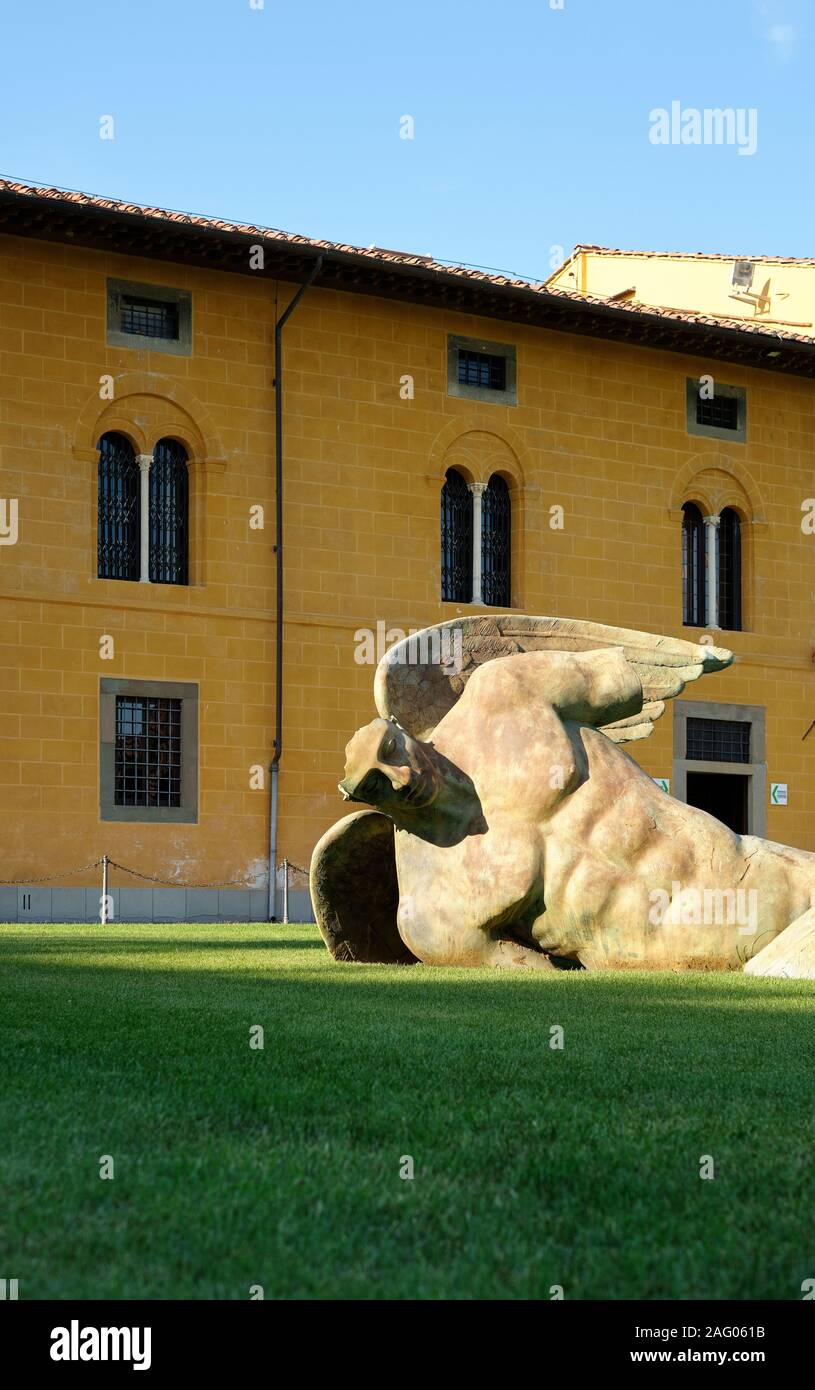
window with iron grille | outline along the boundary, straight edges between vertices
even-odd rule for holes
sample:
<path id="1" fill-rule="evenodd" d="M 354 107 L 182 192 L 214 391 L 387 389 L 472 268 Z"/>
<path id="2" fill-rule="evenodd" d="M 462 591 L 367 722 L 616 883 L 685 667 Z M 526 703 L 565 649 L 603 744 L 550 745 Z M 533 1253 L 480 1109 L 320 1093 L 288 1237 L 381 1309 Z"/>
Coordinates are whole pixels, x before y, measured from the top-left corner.
<path id="1" fill-rule="evenodd" d="M 749 721 L 700 718 L 688 717 L 686 728 L 686 759 L 693 760 L 744 763 L 750 763 L 750 738 L 751 726 Z"/>
<path id="2" fill-rule="evenodd" d="M 188 524 L 189 490 L 187 455 L 183 446 L 177 441 L 163 438 L 154 447 L 149 479 L 149 576 L 150 582 L 183 585 L 188 583 Z"/>
<path id="3" fill-rule="evenodd" d="M 177 304 L 157 301 L 129 296 L 122 296 L 121 331 L 127 334 L 171 340 L 178 338 L 179 321 Z"/>
<path id="4" fill-rule="evenodd" d="M 683 625 L 704 626 L 706 621 L 706 561 L 705 528 L 700 509 L 693 503 L 687 503 L 683 505 L 682 544 Z"/>
<path id="5" fill-rule="evenodd" d="M 503 392 L 506 388 L 506 359 L 502 356 L 459 349 L 458 354 L 458 380 L 460 384 L 484 388 Z"/>
<path id="6" fill-rule="evenodd" d="M 181 803 L 181 699 L 116 696 L 115 772 L 115 806 L 178 807 Z"/>
<path id="7" fill-rule="evenodd" d="M 471 602 L 473 595 L 473 498 L 467 483 L 461 474 L 454 469 L 448 469 L 441 495 L 441 556 L 442 600 L 457 602 Z"/>
<path id="8" fill-rule="evenodd" d="M 511 500 L 508 485 L 500 475 L 494 473 L 484 491 L 482 501 L 482 602 L 486 605 L 506 608 L 510 606 L 511 552 Z"/>
<path id="9" fill-rule="evenodd" d="M 99 439 L 97 537 L 97 573 L 99 578 L 138 580 L 140 564 L 140 471 L 133 446 L 125 436 L 115 432 L 108 432 Z"/>
<path id="10" fill-rule="evenodd" d="M 191 682 L 131 680 L 121 677 L 105 677 L 100 679 L 100 721 L 99 776 L 100 820 L 117 822 L 178 823 L 195 824 L 198 819 L 198 685 Z"/>
<path id="11" fill-rule="evenodd" d="M 448 338 L 448 395 L 477 400 L 491 404 L 517 405 L 517 372 L 515 347 L 509 344 L 483 341 L 450 334 Z"/>
<path id="12" fill-rule="evenodd" d="M 718 539 L 719 551 L 718 580 L 718 624 L 723 630 L 740 631 L 742 626 L 741 603 L 741 525 L 738 513 L 733 508 L 726 508 L 721 511 Z"/>
<path id="13" fill-rule="evenodd" d="M 721 429 L 736 430 L 738 426 L 739 403 L 737 397 L 716 395 L 709 399 L 703 398 L 701 393 L 697 395 L 696 410 L 697 424 L 711 426 Z"/>
<path id="14" fill-rule="evenodd" d="M 190 355 L 192 348 L 192 301 L 190 292 L 164 286 L 112 279 L 107 280 L 107 345 L 135 350 L 141 349 L 178 355 Z"/>
<path id="15" fill-rule="evenodd" d="M 689 434 L 725 439 L 731 442 L 744 443 L 746 439 L 747 394 L 745 388 L 729 385 L 709 376 L 705 378 L 686 378 L 686 427 Z"/>

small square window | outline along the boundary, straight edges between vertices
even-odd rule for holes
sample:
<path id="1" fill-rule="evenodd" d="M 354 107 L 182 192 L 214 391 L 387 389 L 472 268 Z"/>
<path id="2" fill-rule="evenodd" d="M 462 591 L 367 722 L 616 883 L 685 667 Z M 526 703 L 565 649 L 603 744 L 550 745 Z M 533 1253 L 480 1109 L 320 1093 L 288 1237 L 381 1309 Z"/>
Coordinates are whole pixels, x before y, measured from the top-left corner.
<path id="1" fill-rule="evenodd" d="M 739 403 L 736 397 L 718 395 L 706 400 L 699 392 L 697 396 L 696 418 L 697 424 L 717 427 L 722 429 L 737 430 L 738 426 Z"/>
<path id="2" fill-rule="evenodd" d="M 179 321 L 178 308 L 176 304 L 123 295 L 121 313 L 121 331 L 127 334 L 172 340 L 178 340 Z"/>
<path id="3" fill-rule="evenodd" d="M 448 335 L 448 395 L 512 406 L 517 404 L 516 373 L 516 349 L 511 345 L 467 339 L 454 335 Z"/>
<path id="4" fill-rule="evenodd" d="M 738 442 L 746 442 L 746 392 L 744 388 L 724 384 L 710 376 L 701 378 L 687 378 L 686 383 L 686 426 L 688 433 Z"/>
<path id="5" fill-rule="evenodd" d="M 480 387 L 498 391 L 506 391 L 506 359 L 499 355 L 475 352 L 459 348 L 458 353 L 458 384 Z"/>
<path id="6" fill-rule="evenodd" d="M 192 344 L 191 296 L 188 292 L 167 287 L 108 279 L 107 341 L 109 346 L 165 352 L 177 355 L 190 355 Z"/>

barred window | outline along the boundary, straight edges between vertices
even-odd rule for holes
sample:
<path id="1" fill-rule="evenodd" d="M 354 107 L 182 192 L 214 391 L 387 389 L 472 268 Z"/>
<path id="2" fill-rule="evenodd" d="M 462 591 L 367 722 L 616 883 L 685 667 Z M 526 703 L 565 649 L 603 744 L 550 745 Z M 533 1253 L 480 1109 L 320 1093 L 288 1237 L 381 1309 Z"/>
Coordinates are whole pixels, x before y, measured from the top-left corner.
<path id="1" fill-rule="evenodd" d="M 516 406 L 517 402 L 517 349 L 511 344 L 465 337 L 455 334 L 447 334 L 447 389 L 449 395 L 496 405 Z"/>
<path id="2" fill-rule="evenodd" d="M 115 806 L 177 807 L 181 805 L 181 699 L 116 696 L 115 761 L 115 789 L 114 802 Z"/>
<path id="3" fill-rule="evenodd" d="M 121 304 L 121 315 L 120 324 L 121 332 L 133 335 L 170 340 L 179 339 L 179 318 L 178 307 L 174 302 L 152 300 L 123 294 Z"/>
<path id="4" fill-rule="evenodd" d="M 739 421 L 739 401 L 737 397 L 726 395 L 715 395 L 711 398 L 703 398 L 700 392 L 697 396 L 696 411 L 696 418 L 697 424 L 722 429 L 737 430 Z"/>
<path id="5" fill-rule="evenodd" d="M 748 720 L 731 720 L 687 717 L 686 758 L 692 760 L 745 763 L 750 762 L 750 738 L 751 726 Z"/>
<path id="6" fill-rule="evenodd" d="M 149 503 L 149 577 L 151 582 L 181 585 L 188 584 L 188 513 L 189 491 L 187 453 L 180 443 L 171 439 L 162 439 L 155 445 L 150 472 Z"/>
<path id="7" fill-rule="evenodd" d="M 442 600 L 457 602 L 471 602 L 473 595 L 473 497 L 464 478 L 456 469 L 448 469 L 441 495 L 441 548 Z"/>
<path id="8" fill-rule="evenodd" d="M 706 569 L 705 528 L 700 510 L 694 503 L 687 503 L 683 505 L 682 544 L 683 625 L 704 626 L 706 622 Z"/>
<path id="9" fill-rule="evenodd" d="M 511 500 L 507 482 L 498 474 L 493 474 L 484 492 L 482 502 L 482 600 L 485 605 L 507 608 L 510 604 L 511 554 Z"/>
<path id="10" fill-rule="evenodd" d="M 459 348 L 458 353 L 458 384 L 502 391 L 506 390 L 506 359 L 503 355 L 488 354 Z"/>
<path id="11" fill-rule="evenodd" d="M 101 820 L 116 822 L 171 823 L 196 824 L 198 817 L 198 711 L 199 693 L 197 684 L 186 682 L 131 680 L 124 677 L 103 677 L 100 683 L 99 803 Z"/>
<path id="12" fill-rule="evenodd" d="M 99 439 L 97 538 L 97 574 L 99 578 L 138 580 L 140 560 L 140 474 L 133 444 L 120 433 L 108 432 Z"/>
<path id="13" fill-rule="evenodd" d="M 107 346 L 124 348 L 130 351 L 141 349 L 175 355 L 190 356 L 192 349 L 192 297 L 190 292 L 162 285 L 107 278 Z"/>
<path id="14" fill-rule="evenodd" d="M 722 629 L 733 631 L 741 630 L 742 623 L 741 606 L 741 525 L 738 513 L 733 508 L 726 508 L 721 511 L 719 535 L 718 598 L 718 621 Z"/>
<path id="15" fill-rule="evenodd" d="M 723 383 L 709 376 L 706 378 L 686 378 L 686 430 L 693 435 L 725 439 L 732 443 L 745 443 L 747 436 L 747 395 L 746 388 Z"/>

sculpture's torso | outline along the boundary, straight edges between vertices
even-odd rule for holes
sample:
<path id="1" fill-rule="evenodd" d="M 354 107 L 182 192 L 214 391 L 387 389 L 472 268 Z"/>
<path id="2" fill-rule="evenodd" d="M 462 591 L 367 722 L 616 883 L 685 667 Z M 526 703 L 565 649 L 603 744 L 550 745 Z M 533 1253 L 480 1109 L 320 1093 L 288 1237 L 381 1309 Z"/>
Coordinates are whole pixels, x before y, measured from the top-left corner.
<path id="1" fill-rule="evenodd" d="M 751 837 L 738 837 L 706 813 L 673 800 L 616 744 L 591 727 L 566 724 L 543 702 L 507 718 L 501 701 L 473 683 L 434 733 L 433 746 L 473 780 L 487 829 L 464 835 L 457 844 L 441 845 L 401 829 L 395 833 L 400 896 L 399 932 L 419 958 L 474 965 L 483 961 L 485 945 L 503 938 L 593 966 L 737 968 L 815 902 L 815 856 Z"/>

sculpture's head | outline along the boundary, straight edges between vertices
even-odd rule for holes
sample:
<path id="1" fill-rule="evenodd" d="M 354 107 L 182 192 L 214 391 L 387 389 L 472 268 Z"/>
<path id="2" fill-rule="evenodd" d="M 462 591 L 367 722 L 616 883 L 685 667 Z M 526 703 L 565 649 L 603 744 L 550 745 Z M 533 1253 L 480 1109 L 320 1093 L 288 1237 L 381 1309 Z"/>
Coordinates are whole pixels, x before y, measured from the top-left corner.
<path id="1" fill-rule="evenodd" d="M 345 799 L 369 804 L 389 815 L 418 810 L 428 806 L 436 799 L 442 784 L 441 773 L 434 760 L 431 747 L 415 740 L 393 721 L 379 717 L 357 732 L 346 746 L 345 776 L 337 786 Z"/>

